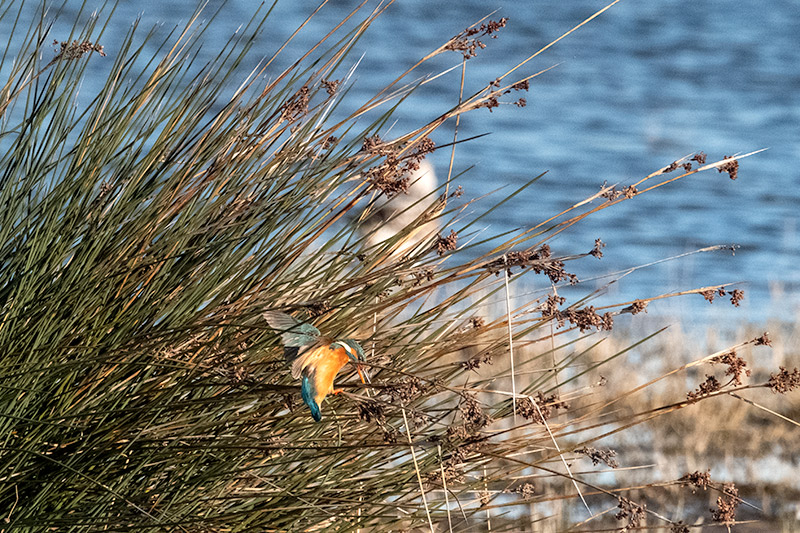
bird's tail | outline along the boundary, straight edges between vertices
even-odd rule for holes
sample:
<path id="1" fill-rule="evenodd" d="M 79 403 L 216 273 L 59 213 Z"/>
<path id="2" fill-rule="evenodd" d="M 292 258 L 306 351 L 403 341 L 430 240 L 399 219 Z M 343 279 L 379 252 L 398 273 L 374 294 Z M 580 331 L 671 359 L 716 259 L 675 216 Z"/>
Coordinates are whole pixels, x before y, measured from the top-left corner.
<path id="1" fill-rule="evenodd" d="M 318 422 L 321 421 L 322 416 L 320 408 L 314 399 L 315 394 L 313 382 L 309 378 L 308 376 L 303 376 L 302 379 L 301 391 L 303 400 L 310 409 L 313 419 Z"/>

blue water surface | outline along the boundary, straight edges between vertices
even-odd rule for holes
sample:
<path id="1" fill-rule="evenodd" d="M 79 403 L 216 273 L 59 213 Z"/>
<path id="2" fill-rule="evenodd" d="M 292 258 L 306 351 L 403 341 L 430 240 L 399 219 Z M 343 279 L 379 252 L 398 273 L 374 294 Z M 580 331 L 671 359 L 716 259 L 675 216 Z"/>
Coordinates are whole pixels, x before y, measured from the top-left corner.
<path id="1" fill-rule="evenodd" d="M 716 314 L 758 321 L 771 317 L 794 319 L 800 306 L 800 188 L 800 14 L 796 0 L 772 0 L 767 4 L 756 2 L 670 0 L 651 2 L 624 0 L 520 69 L 520 76 L 558 65 L 532 81 L 525 109 L 506 104 L 490 112 L 484 109 L 462 117 L 459 138 L 491 133 L 456 149 L 456 173 L 471 167 L 461 181 L 468 197 L 478 197 L 504 184 L 511 190 L 546 171 L 539 182 L 485 220 L 489 232 L 529 227 L 598 191 L 604 182 L 627 185 L 682 156 L 703 150 L 713 159 L 768 147 L 768 151 L 742 161 L 737 181 L 713 170 L 692 176 L 602 212 L 551 241 L 551 246 L 558 255 L 586 252 L 598 237 L 608 244 L 601 262 L 590 257 L 569 267 L 583 279 L 644 264 L 715 244 L 739 244 L 735 254 L 724 252 L 695 255 L 635 272 L 609 288 L 608 300 L 626 300 L 719 283 L 741 282 L 747 296 L 739 310 L 718 301 L 710 308 L 700 296 L 651 305 L 650 313 Z M 480 1 L 396 0 L 357 45 L 351 62 L 361 60 L 351 85 L 350 102 L 364 101 L 427 53 L 469 25 L 495 11 L 491 18 L 509 17 L 508 26 L 467 64 L 467 92 L 477 90 L 608 3 L 601 0 Z M 186 22 L 195 6 L 188 2 L 169 0 L 158 2 L 121 2 L 102 41 L 111 56 L 136 18 L 144 29 L 158 24 L 162 33 Z M 392 131 L 401 133 L 433 118 L 458 102 L 459 69 L 421 88 L 401 108 Z M 254 44 L 254 55 L 242 65 L 242 76 L 259 60 L 272 54 L 318 4 L 289 0 L 279 3 Z M 233 0 L 223 4 L 211 1 L 201 19 L 219 11 L 204 37 L 203 53 L 211 57 L 259 7 L 271 7 L 251 0 Z M 359 4 L 350 0 L 332 0 L 312 19 L 274 66 L 276 73 Z M 430 75 L 460 63 L 458 52 L 437 56 L 419 75 Z M 449 150 L 431 155 L 440 176 L 446 174 Z M 439 145 L 452 141 L 452 125 L 446 125 L 432 137 Z M 65 21 L 78 16 L 81 2 L 68 2 L 62 12 Z M 491 199 L 478 204 L 489 208 Z"/>

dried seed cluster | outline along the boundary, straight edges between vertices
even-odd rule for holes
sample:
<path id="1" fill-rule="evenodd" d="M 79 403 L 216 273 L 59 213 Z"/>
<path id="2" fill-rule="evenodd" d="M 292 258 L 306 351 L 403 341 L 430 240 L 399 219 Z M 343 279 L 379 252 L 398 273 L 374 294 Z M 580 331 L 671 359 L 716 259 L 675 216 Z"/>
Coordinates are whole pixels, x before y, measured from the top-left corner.
<path id="1" fill-rule="evenodd" d="M 380 425 L 384 425 L 386 418 L 385 409 L 383 405 L 373 401 L 360 401 L 357 406 L 359 419 L 368 423 L 374 420 L 374 421 Z"/>
<path id="2" fill-rule="evenodd" d="M 442 235 L 438 235 L 435 243 L 434 244 L 434 248 L 439 256 L 443 255 L 447 252 L 456 250 L 457 244 L 458 236 L 455 231 L 451 230 L 449 235 L 446 237 L 442 237 Z"/>
<path id="3" fill-rule="evenodd" d="M 585 448 L 576 449 L 575 452 L 580 453 L 591 459 L 593 465 L 597 465 L 602 462 L 611 468 L 618 468 L 619 465 L 616 459 L 617 453 L 615 450 L 611 449 L 603 450 L 599 450 L 593 447 L 583 447 Z"/>
<path id="4" fill-rule="evenodd" d="M 591 255 L 599 259 L 603 257 L 603 253 L 602 250 L 606 245 L 602 240 L 598 238 L 595 242 L 593 249 L 588 254 Z"/>
<path id="5" fill-rule="evenodd" d="M 337 143 L 339 139 L 335 136 L 328 136 L 320 142 L 320 148 L 324 150 L 328 150 L 333 147 Z"/>
<path id="6" fill-rule="evenodd" d="M 508 19 L 504 17 L 497 21 L 489 21 L 476 28 L 468 28 L 452 38 L 444 47 L 445 50 L 454 51 L 460 51 L 465 59 L 469 59 L 475 57 L 478 49 L 483 49 L 487 46 L 479 40 L 479 37 L 488 36 L 491 38 L 496 38 L 496 33 L 507 24 Z"/>
<path id="7" fill-rule="evenodd" d="M 492 418 L 484 412 L 476 398 L 472 395 L 465 394 L 462 399 L 459 405 L 459 409 L 465 422 L 465 427 L 474 432 L 479 430 L 486 426 L 492 422 Z"/>
<path id="8" fill-rule="evenodd" d="M 526 482 L 521 485 L 513 489 L 513 492 L 519 494 L 526 499 L 532 497 L 535 493 L 535 488 L 533 484 Z"/>
<path id="9" fill-rule="evenodd" d="M 672 172 L 678 168 L 683 168 L 685 172 L 690 172 L 692 169 L 692 163 L 688 162 L 681 164 L 675 161 L 663 170 L 663 173 L 668 173 Z"/>
<path id="10" fill-rule="evenodd" d="M 741 501 L 737 487 L 732 483 L 727 483 L 723 485 L 723 495 L 717 498 L 717 509 L 711 509 L 712 516 L 712 520 L 716 522 L 727 523 L 731 523 L 735 522 L 735 518 L 736 510 Z"/>
<path id="11" fill-rule="evenodd" d="M 771 340 L 767 331 L 761 335 L 762 336 L 755 339 L 755 345 L 757 346 L 761 345 L 772 346 Z"/>
<path id="12" fill-rule="evenodd" d="M 687 398 L 691 404 L 706 396 L 720 390 L 722 386 L 716 378 L 712 375 L 706 375 L 706 380 L 698 386 L 698 388 L 694 391 L 687 393 Z"/>
<path id="13" fill-rule="evenodd" d="M 407 192 L 410 182 L 410 175 L 420 168 L 420 163 L 424 158 L 426 154 L 432 152 L 435 148 L 435 144 L 428 138 L 419 139 L 408 154 L 401 156 L 402 147 L 383 142 L 379 136 L 375 135 L 364 139 L 362 150 L 372 156 L 377 156 L 385 158 L 381 163 L 367 170 L 364 175 L 364 179 L 374 188 L 379 190 L 390 198 L 402 192 Z"/>
<path id="14" fill-rule="evenodd" d="M 578 280 L 576 275 L 565 271 L 563 261 L 551 258 L 551 251 L 549 245 L 543 244 L 540 248 L 528 250 L 510 252 L 501 257 L 493 260 L 486 264 L 486 269 L 490 272 L 497 274 L 505 269 L 510 276 L 512 272 L 512 268 L 518 266 L 522 268 L 529 267 L 537 274 L 543 273 L 548 276 L 553 283 L 557 283 L 566 280 L 571 284 L 576 284 Z"/>
<path id="15" fill-rule="evenodd" d="M 341 84 L 341 80 L 328 80 L 324 79 L 320 81 L 323 88 L 324 88 L 329 96 L 334 96 L 338 89 Z"/>
<path id="16" fill-rule="evenodd" d="M 404 379 L 397 383 L 391 385 L 387 385 L 386 390 L 394 400 L 399 400 L 403 403 L 407 403 L 426 393 L 428 391 L 428 387 L 417 377 L 410 377 Z"/>
<path id="17" fill-rule="evenodd" d="M 517 403 L 517 412 L 525 418 L 541 424 L 552 417 L 558 409 L 568 410 L 569 406 L 566 402 L 559 401 L 555 395 L 546 397 L 540 392 L 532 399 L 529 397 L 521 398 Z"/>
<path id="18" fill-rule="evenodd" d="M 743 290 L 736 289 L 728 293 L 723 286 L 718 288 L 705 290 L 699 293 L 710 303 L 713 303 L 716 296 L 724 297 L 726 294 L 730 294 L 730 300 L 732 305 L 738 307 L 745 296 Z"/>
<path id="19" fill-rule="evenodd" d="M 563 304 L 567 299 L 556 294 L 549 294 L 545 302 L 539 306 L 543 317 L 555 317 L 557 313 L 560 313 L 559 306 Z"/>
<path id="20" fill-rule="evenodd" d="M 636 299 L 631 305 L 626 307 L 621 310 L 621 313 L 630 313 L 634 315 L 643 312 L 647 313 L 647 308 L 648 302 L 646 301 Z"/>
<path id="21" fill-rule="evenodd" d="M 724 156 L 723 159 L 730 161 L 718 167 L 718 173 L 727 172 L 731 180 L 735 180 L 738 176 L 739 162 L 731 156 Z"/>
<path id="22" fill-rule="evenodd" d="M 424 267 L 411 272 L 414 278 L 410 284 L 414 287 L 419 286 L 426 282 L 429 282 L 433 280 L 436 272 L 434 267 Z"/>
<path id="23" fill-rule="evenodd" d="M 485 326 L 485 318 L 484 318 L 480 316 L 475 316 L 470 318 L 470 324 L 473 329 L 479 329 Z"/>
<path id="24" fill-rule="evenodd" d="M 307 115 L 310 99 L 310 91 L 308 86 L 304 85 L 282 105 L 280 110 L 281 114 L 281 120 L 293 123 L 303 116 Z"/>
<path id="25" fill-rule="evenodd" d="M 675 161 L 665 168 L 661 173 L 669 173 L 679 168 L 683 168 L 685 172 L 689 172 L 693 169 L 691 162 L 682 163 L 682 164 L 677 161 Z M 689 161 L 696 161 L 701 165 L 705 164 L 707 157 L 705 153 L 701 151 L 695 154 Z"/>
<path id="26" fill-rule="evenodd" d="M 529 82 L 525 80 L 512 85 L 511 85 L 510 89 L 500 92 L 495 91 L 485 100 L 477 104 L 476 108 L 484 107 L 489 109 L 491 113 L 492 108 L 499 107 L 499 97 L 511 93 L 512 91 L 529 90 Z M 520 107 L 525 107 L 528 101 L 524 98 L 520 98 L 510 104 Z M 494 87 L 499 87 L 501 83 L 501 78 L 498 78 L 489 84 L 489 88 Z"/>
<path id="27" fill-rule="evenodd" d="M 600 197 L 604 198 L 610 201 L 614 201 L 624 195 L 627 199 L 631 199 L 639 193 L 638 189 L 633 185 L 625 187 L 620 191 L 616 189 L 616 186 L 613 186 L 608 190 L 602 193 Z M 603 186 L 604 188 L 607 186 L 605 182 Z"/>
<path id="28" fill-rule="evenodd" d="M 618 506 L 620 510 L 614 517 L 618 520 L 626 520 L 626 524 L 620 529 L 621 533 L 626 532 L 632 529 L 639 527 L 644 517 L 645 513 L 644 507 L 625 497 L 620 497 L 619 500 Z"/>
<path id="29" fill-rule="evenodd" d="M 95 44 L 87 40 L 80 42 L 76 40 L 71 42 L 54 40 L 53 45 L 59 46 L 59 50 L 53 61 L 61 59 L 70 60 L 81 58 L 88 53 L 95 52 L 102 56 L 106 56 L 103 46 L 99 44 Z"/>
<path id="30" fill-rule="evenodd" d="M 547 302 L 542 305 L 542 317 L 545 318 L 555 319 L 559 328 L 563 327 L 566 322 L 578 327 L 581 332 L 585 331 L 593 327 L 599 330 L 609 331 L 613 329 L 613 317 L 611 313 L 605 313 L 601 315 L 596 312 L 593 306 L 588 306 L 584 308 L 568 308 L 563 311 L 557 308 L 556 303 L 564 303 L 564 297 L 556 297 L 553 298 L 548 297 Z"/>
<path id="31" fill-rule="evenodd" d="M 710 473 L 708 470 L 705 472 L 696 471 L 692 473 L 688 473 L 681 477 L 678 481 L 681 486 L 693 486 L 692 492 L 696 493 L 697 488 L 705 490 L 712 484 Z"/>
<path id="32" fill-rule="evenodd" d="M 742 384 L 742 373 L 748 377 L 751 375 L 751 370 L 744 368 L 748 365 L 741 357 L 737 356 L 736 351 L 732 351 L 726 354 L 712 358 L 710 362 L 713 364 L 717 363 L 729 366 L 724 374 L 732 376 L 732 380 L 737 386 Z"/>
<path id="33" fill-rule="evenodd" d="M 472 357 L 466 361 L 462 362 L 461 365 L 465 370 L 475 370 L 479 369 L 482 365 L 487 364 L 491 365 L 493 362 L 493 358 L 491 352 L 485 351 L 479 354 Z"/>
<path id="34" fill-rule="evenodd" d="M 790 371 L 781 365 L 779 374 L 771 374 L 768 382 L 768 386 L 773 392 L 777 393 L 784 394 L 800 387 L 800 369 L 796 368 Z"/>

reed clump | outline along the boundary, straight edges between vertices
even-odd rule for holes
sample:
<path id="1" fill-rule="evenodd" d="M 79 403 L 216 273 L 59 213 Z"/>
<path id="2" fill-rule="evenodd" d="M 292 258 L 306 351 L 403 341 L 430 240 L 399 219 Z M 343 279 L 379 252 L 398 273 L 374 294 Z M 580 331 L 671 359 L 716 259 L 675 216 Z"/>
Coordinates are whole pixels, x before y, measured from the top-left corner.
<path id="1" fill-rule="evenodd" d="M 194 32 L 200 12 L 152 58 L 139 57 L 152 34 L 133 29 L 109 60 L 109 75 L 89 100 L 79 97 L 88 63 L 99 59 L 109 38 L 99 18 L 73 28 L 72 36 L 50 36 L 46 14 L 30 28 L 36 39 L 17 46 L 17 57 L 3 56 L 0 210 L 0 505 L 3 531 L 296 531 L 513 530 L 545 524 L 584 522 L 582 529 L 603 527 L 607 508 L 615 508 L 617 526 L 630 529 L 644 524 L 681 530 L 683 519 L 639 502 L 637 490 L 591 477 L 595 466 L 612 468 L 621 460 L 599 442 L 668 413 L 748 388 L 787 393 L 798 385 L 792 368 L 751 386 L 728 383 L 636 413 L 611 408 L 632 392 L 606 397 L 599 368 L 632 348 L 628 346 L 587 365 L 596 343 L 578 349 L 578 342 L 612 329 L 619 314 L 635 314 L 662 297 L 719 291 L 721 287 L 705 287 L 603 307 L 591 306 L 592 291 L 570 303 L 557 293 L 565 285 L 581 285 L 568 264 L 603 252 L 601 243 L 581 254 L 566 254 L 547 241 L 596 212 L 690 175 L 715 168 L 735 174 L 734 164 L 749 153 L 706 164 L 698 155 L 682 158 L 619 190 L 610 185 L 522 233 L 491 240 L 478 231 L 471 200 L 447 182 L 418 219 L 386 241 L 371 245 L 359 229 L 382 197 L 403 195 L 407 175 L 433 149 L 432 132 L 456 124 L 462 114 L 520 100 L 536 73 L 511 79 L 538 51 L 473 95 L 455 95 L 454 106 L 416 129 L 389 139 L 385 131 L 397 103 L 423 81 L 410 82 L 431 58 L 446 53 L 467 62 L 506 22 L 484 20 L 445 42 L 370 100 L 350 107 L 346 99 L 353 45 L 387 5 L 361 7 L 285 71 L 273 72 L 270 58 L 241 79 L 238 70 L 270 13 L 259 13 L 206 65 L 193 61 L 203 32 Z M 327 398 L 322 423 L 313 422 L 285 365 L 279 339 L 261 315 L 275 309 L 312 323 L 326 335 L 359 339 L 366 352 L 373 383 L 363 386 L 350 375 L 339 376 L 345 393 Z M 718 523 L 732 524 L 739 499 L 734 487 L 719 486 Z M 512 306 L 510 288 L 527 277 L 540 276 L 547 288 Z M 757 337 L 702 360 L 704 364 L 744 346 L 765 345 Z M 442 232 L 419 235 L 414 230 L 436 219 Z"/>

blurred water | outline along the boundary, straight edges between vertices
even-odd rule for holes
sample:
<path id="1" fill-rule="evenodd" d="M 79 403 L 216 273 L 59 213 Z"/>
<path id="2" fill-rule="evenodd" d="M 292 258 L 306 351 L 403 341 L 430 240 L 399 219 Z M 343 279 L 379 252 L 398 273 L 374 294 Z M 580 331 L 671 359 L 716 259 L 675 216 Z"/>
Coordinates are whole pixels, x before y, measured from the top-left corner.
<path id="1" fill-rule="evenodd" d="M 457 150 L 456 172 L 475 165 L 462 182 L 469 198 L 482 195 L 500 184 L 518 185 L 547 170 L 544 179 L 488 219 L 492 232 L 533 225 L 599 189 L 604 182 L 628 184 L 681 156 L 703 149 L 714 160 L 733 153 L 768 147 L 768 151 L 741 162 L 740 177 L 735 183 L 715 171 L 699 174 L 601 213 L 550 243 L 557 254 L 589 251 L 596 237 L 608 243 L 602 262 L 590 257 L 572 268 L 582 277 L 620 270 L 713 244 L 740 244 L 735 256 L 728 253 L 704 254 L 638 271 L 614 286 L 609 299 L 630 299 L 710 284 L 745 281 L 746 299 L 735 316 L 758 320 L 774 316 L 794 319 L 800 306 L 799 170 L 800 154 L 800 14 L 796 0 L 771 0 L 768 9 L 758 2 L 672 0 L 645 2 L 625 0 L 533 61 L 523 72 L 531 73 L 555 64 L 559 67 L 533 80 L 526 109 L 507 106 L 464 116 L 459 137 L 492 133 Z M 604 0 L 542 0 L 525 2 L 397 0 L 357 45 L 353 60 L 364 53 L 350 101 L 357 102 L 371 96 L 419 58 L 468 25 L 497 9 L 493 18 L 510 17 L 508 27 L 467 65 L 468 89 L 477 89 L 603 6 Z M 111 56 L 133 20 L 141 16 L 143 29 L 162 22 L 164 31 L 188 19 L 194 7 L 178 1 L 121 3 L 102 43 Z M 419 125 L 456 103 L 458 95 L 458 71 L 422 88 L 401 110 L 395 132 Z M 252 62 L 243 64 L 243 71 L 272 53 L 317 4 L 311 2 L 282 1 L 256 42 Z M 250 19 L 258 4 L 250 0 L 228 1 L 204 38 L 208 44 L 203 53 L 213 56 L 236 28 Z M 332 0 L 299 36 L 275 69 L 285 65 L 357 5 L 353 0 Z M 721 302 L 709 307 L 698 295 L 688 299 L 651 306 L 650 313 L 713 313 L 725 319 L 734 308 Z M 459 54 L 438 56 L 423 73 L 430 74 L 461 62 Z M 441 176 L 445 171 L 450 152 L 432 156 Z M 449 141 L 453 130 L 443 127 L 434 138 L 438 145 Z M 66 6 L 65 19 L 76 16 L 80 1 Z M 221 4 L 211 1 L 208 14 Z"/>

